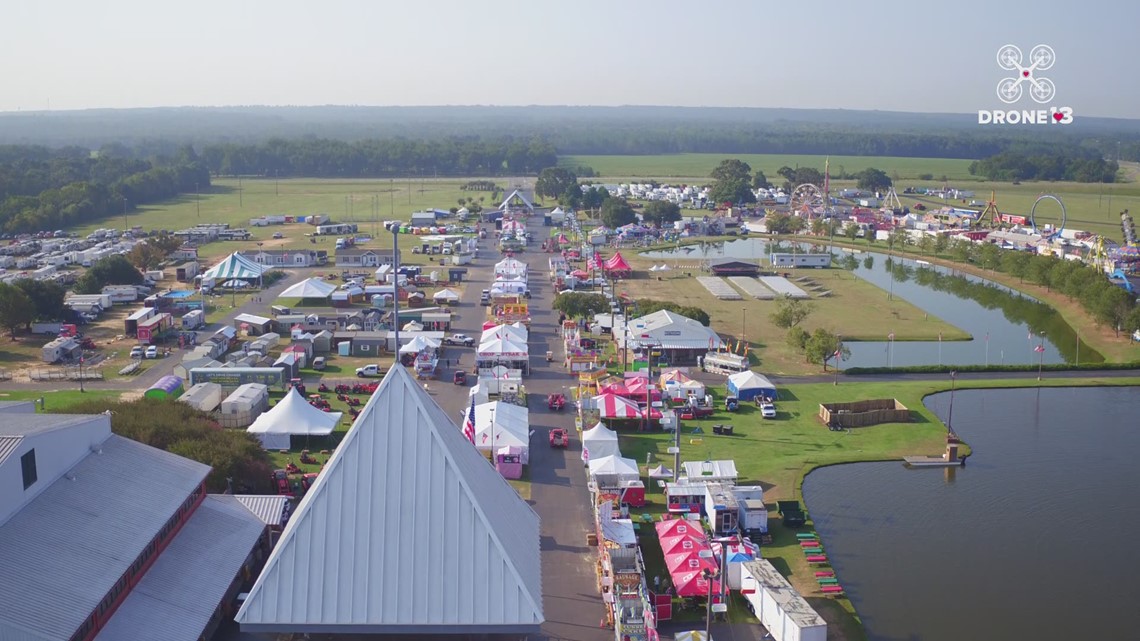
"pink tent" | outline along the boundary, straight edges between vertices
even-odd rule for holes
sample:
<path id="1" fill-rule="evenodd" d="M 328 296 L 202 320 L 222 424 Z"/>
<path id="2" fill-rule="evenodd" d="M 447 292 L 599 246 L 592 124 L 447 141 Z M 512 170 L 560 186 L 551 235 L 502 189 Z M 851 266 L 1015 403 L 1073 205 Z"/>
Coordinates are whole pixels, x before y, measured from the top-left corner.
<path id="1" fill-rule="evenodd" d="M 645 416 L 647 413 L 649 419 L 657 420 L 662 418 L 663 416 L 660 410 L 654 408 L 650 408 L 642 412 L 642 416 Z"/>
<path id="2" fill-rule="evenodd" d="M 651 392 L 655 400 L 660 398 L 659 390 L 655 389 L 646 378 L 633 378 L 626 380 L 625 386 L 628 391 L 628 397 L 645 399 Z"/>
<path id="3" fill-rule="evenodd" d="M 674 554 L 690 550 L 699 550 L 708 546 L 703 534 L 698 533 L 694 535 L 687 535 L 683 534 L 661 537 L 659 541 L 664 555 Z"/>
<path id="4" fill-rule="evenodd" d="M 621 383 L 613 383 L 608 385 L 603 386 L 600 391 L 603 394 L 611 394 L 623 397 L 628 397 L 632 395 L 630 389 L 625 385 Z"/>
<path id="5" fill-rule="evenodd" d="M 710 550 L 706 545 L 700 549 L 684 550 L 670 554 L 665 554 L 665 560 L 666 566 L 672 575 L 690 571 L 698 571 L 702 569 L 709 569 L 715 572 L 718 566 L 717 562 L 712 558 L 702 558 L 699 554 L 700 550 Z"/>
<path id="6" fill-rule="evenodd" d="M 709 581 L 702 578 L 700 570 L 695 570 L 676 573 L 671 573 L 671 577 L 676 590 L 676 595 L 682 597 L 695 597 L 708 596 L 710 588 Z M 714 579 L 711 586 L 712 595 L 720 595 L 720 584 L 718 580 Z"/>
<path id="7" fill-rule="evenodd" d="M 621 273 L 628 273 L 632 272 L 632 268 L 619 252 L 618 252 L 604 263 L 604 268 L 606 272 Z"/>
<path id="8" fill-rule="evenodd" d="M 589 274 L 585 270 L 578 269 L 571 272 L 570 275 L 576 278 L 588 278 Z"/>
<path id="9" fill-rule="evenodd" d="M 641 412 L 637 404 L 629 400 L 613 394 L 602 394 L 593 398 L 596 406 L 599 410 L 601 418 L 622 419 L 633 419 L 641 417 Z"/>

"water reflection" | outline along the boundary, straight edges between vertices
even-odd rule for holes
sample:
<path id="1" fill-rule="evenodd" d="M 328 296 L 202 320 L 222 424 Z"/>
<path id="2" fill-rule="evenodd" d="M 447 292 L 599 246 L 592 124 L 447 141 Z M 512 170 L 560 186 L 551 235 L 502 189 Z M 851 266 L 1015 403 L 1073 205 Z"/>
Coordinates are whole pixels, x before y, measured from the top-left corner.
<path id="1" fill-rule="evenodd" d="M 1048 364 L 1077 361 L 1085 363 L 1103 362 L 1103 356 L 1086 346 L 1080 346 L 1075 332 L 1053 308 L 1007 287 L 953 269 L 921 263 L 916 259 L 871 252 L 856 252 L 836 248 L 833 253 L 839 266 L 883 289 L 885 297 L 900 298 L 972 335 L 973 341 L 897 342 L 888 339 L 894 331 L 887 319 L 880 328 L 884 341 L 847 342 L 852 356 L 842 364 L 846 367 L 874 367 L 924 365 Z M 642 254 L 648 258 L 689 261 L 720 256 L 759 260 L 781 251 L 828 252 L 827 244 L 776 242 L 753 238 L 696 245 Z M 1045 352 L 1035 351 L 1040 344 Z"/>

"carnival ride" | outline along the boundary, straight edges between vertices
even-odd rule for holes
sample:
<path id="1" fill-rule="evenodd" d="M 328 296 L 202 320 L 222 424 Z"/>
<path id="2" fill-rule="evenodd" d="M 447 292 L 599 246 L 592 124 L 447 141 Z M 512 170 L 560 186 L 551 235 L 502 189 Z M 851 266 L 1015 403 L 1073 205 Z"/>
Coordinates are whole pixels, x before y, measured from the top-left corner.
<path id="1" fill-rule="evenodd" d="M 1065 228 L 1067 220 L 1067 213 L 1063 201 L 1057 196 L 1050 194 L 1042 194 L 1035 201 L 1031 209 L 1029 219 L 1030 227 L 1035 234 L 1040 233 L 1047 241 L 1060 237 Z M 1036 221 L 1037 207 L 1045 200 L 1050 200 L 1056 203 L 1060 209 L 1060 224 L 1052 228 L 1049 234 L 1044 234 L 1038 228 Z"/>
<path id="2" fill-rule="evenodd" d="M 823 192 L 816 185 L 809 183 L 798 185 L 793 191 L 790 200 L 790 213 L 811 220 L 823 214 L 826 208 L 826 202 Z"/>

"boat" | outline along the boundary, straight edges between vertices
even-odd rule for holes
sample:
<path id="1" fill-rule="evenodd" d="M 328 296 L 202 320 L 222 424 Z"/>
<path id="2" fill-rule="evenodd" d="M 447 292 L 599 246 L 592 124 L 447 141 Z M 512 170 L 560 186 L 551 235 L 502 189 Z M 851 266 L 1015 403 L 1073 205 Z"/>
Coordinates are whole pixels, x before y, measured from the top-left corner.
<path id="1" fill-rule="evenodd" d="M 837 585 L 830 585 L 826 586 L 821 586 L 820 591 L 826 594 L 843 594 L 844 590 L 841 586 Z"/>

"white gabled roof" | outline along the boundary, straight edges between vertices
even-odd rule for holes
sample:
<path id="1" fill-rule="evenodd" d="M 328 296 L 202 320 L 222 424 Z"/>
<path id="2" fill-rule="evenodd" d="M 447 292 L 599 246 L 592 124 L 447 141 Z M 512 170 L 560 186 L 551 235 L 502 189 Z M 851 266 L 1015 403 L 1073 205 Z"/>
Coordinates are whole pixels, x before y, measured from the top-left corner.
<path id="1" fill-rule="evenodd" d="M 244 631 L 285 633 L 392 634 L 536 633 L 543 621 L 538 516 L 480 454 L 403 367 L 391 368 L 294 514 L 236 618 Z"/>
<path id="2" fill-rule="evenodd" d="M 337 290 L 337 286 L 314 277 L 302 281 L 288 288 L 276 297 L 279 298 L 326 298 Z"/>
<path id="3" fill-rule="evenodd" d="M 508 209 L 513 199 L 517 197 L 519 199 L 523 202 L 527 209 L 534 211 L 534 206 L 520 191 L 516 189 L 511 194 L 506 197 L 499 207 L 500 210 L 504 210 Z"/>

